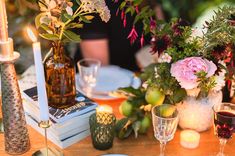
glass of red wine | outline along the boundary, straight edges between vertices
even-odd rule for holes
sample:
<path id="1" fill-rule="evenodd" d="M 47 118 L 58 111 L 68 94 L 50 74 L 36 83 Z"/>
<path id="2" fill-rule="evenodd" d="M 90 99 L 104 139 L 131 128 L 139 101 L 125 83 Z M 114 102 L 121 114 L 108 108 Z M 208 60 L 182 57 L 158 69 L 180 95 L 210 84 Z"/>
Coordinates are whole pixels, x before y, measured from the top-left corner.
<path id="1" fill-rule="evenodd" d="M 223 103 L 220 105 L 216 105 L 213 107 L 214 115 L 214 125 L 215 135 L 219 138 L 220 144 L 220 150 L 217 156 L 224 156 L 224 148 L 227 142 L 227 140 L 232 138 L 233 133 L 235 133 L 235 104 L 229 103 Z"/>

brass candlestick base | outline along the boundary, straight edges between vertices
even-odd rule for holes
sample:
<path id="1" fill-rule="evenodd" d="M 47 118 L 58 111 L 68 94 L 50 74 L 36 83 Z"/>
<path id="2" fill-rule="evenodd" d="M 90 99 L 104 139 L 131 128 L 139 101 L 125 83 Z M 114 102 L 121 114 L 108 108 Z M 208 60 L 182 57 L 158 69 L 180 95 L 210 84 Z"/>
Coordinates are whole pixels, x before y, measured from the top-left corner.
<path id="1" fill-rule="evenodd" d="M 63 153 L 58 150 L 55 148 L 48 147 L 47 138 L 47 128 L 51 127 L 50 126 L 50 124 L 49 120 L 47 121 L 42 121 L 39 123 L 39 127 L 43 128 L 45 133 L 44 132 L 45 136 L 44 135 L 45 139 L 45 148 L 43 148 L 33 153 L 32 156 L 63 156 Z"/>

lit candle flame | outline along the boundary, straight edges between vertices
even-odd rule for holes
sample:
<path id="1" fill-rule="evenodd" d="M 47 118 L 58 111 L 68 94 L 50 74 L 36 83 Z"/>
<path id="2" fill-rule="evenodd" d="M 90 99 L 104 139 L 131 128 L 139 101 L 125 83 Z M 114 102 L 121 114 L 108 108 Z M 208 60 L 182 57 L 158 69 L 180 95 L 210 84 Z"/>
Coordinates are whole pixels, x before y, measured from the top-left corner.
<path id="1" fill-rule="evenodd" d="M 96 113 L 113 113 L 112 107 L 111 107 L 107 105 L 102 105 L 98 107 L 97 107 L 96 111 L 98 112 Z"/>
<path id="2" fill-rule="evenodd" d="M 32 30 L 31 30 L 28 26 L 26 30 L 29 37 L 33 42 L 37 42 L 37 39 L 35 35 Z"/>

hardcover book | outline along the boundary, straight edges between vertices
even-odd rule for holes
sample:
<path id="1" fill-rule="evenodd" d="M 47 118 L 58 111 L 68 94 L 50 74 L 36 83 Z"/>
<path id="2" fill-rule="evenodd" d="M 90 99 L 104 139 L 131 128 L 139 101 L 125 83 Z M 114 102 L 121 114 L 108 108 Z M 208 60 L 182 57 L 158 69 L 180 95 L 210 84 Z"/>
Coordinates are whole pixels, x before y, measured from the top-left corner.
<path id="1" fill-rule="evenodd" d="M 88 98 L 79 92 L 77 92 L 76 99 L 76 104 L 70 107 L 63 109 L 59 109 L 53 108 L 49 106 L 49 114 L 51 121 L 57 123 L 61 123 L 67 121 L 67 120 L 77 116 L 83 115 L 93 110 L 97 107 L 97 104 L 93 101 Z M 28 100 L 33 105 L 39 109 L 37 99 L 38 101 L 37 91 L 37 87 L 32 87 L 34 88 L 27 89 L 23 91 L 23 96 L 27 102 Z"/>

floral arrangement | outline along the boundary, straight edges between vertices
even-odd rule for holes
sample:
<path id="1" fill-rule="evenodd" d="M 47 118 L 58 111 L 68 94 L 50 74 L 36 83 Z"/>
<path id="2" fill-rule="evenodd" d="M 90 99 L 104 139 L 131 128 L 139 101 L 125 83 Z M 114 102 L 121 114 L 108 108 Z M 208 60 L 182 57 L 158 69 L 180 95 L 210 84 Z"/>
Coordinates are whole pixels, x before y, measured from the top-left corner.
<path id="1" fill-rule="evenodd" d="M 129 3 L 121 7 L 120 5 L 120 9 L 126 8 L 125 13 L 132 7 L 133 14 L 136 13 L 136 22 L 139 21 L 143 22 L 144 27 L 142 34 L 150 33 L 152 37 L 151 42 L 151 53 L 159 55 L 155 63 L 148 66 L 140 76 L 143 81 L 143 85 L 139 89 L 129 88 L 121 88 L 120 90 L 128 94 L 128 100 L 121 104 L 121 112 L 126 117 L 119 121 L 118 132 L 124 135 L 120 138 L 125 138 L 125 136 L 129 136 L 131 130 L 134 131 L 137 137 L 138 131 L 143 127 L 142 122 L 148 116 L 152 106 L 164 103 L 176 104 L 184 100 L 186 96 L 193 96 L 197 98 L 207 97 L 210 92 L 216 92 L 221 90 L 225 85 L 225 81 L 233 77 L 234 73 L 234 48 L 235 42 L 234 38 L 235 22 L 235 8 L 229 7 L 220 8 L 211 21 L 207 21 L 205 27 L 209 30 L 201 36 L 197 36 L 199 30 L 189 26 L 189 23 L 181 19 L 172 19 L 172 21 L 168 23 L 159 20 L 154 17 L 149 9 L 145 10 L 145 8 L 138 12 L 133 8 L 134 2 L 125 1 L 121 4 Z M 133 24 L 133 29 L 128 37 L 134 42 L 138 35 L 134 30 L 135 26 Z M 128 114 L 124 111 L 130 108 Z"/>
<path id="2" fill-rule="evenodd" d="M 36 27 L 40 30 L 40 36 L 45 39 L 52 41 L 56 44 L 60 43 L 73 42 L 80 42 L 80 36 L 71 29 L 79 29 L 83 27 L 83 23 L 90 23 L 93 18 L 92 13 L 98 13 L 103 21 L 108 22 L 110 18 L 110 12 L 104 0 L 78 0 L 74 1 L 66 0 L 39 0 L 38 2 L 41 13 L 37 15 L 35 19 L 35 23 Z"/>

